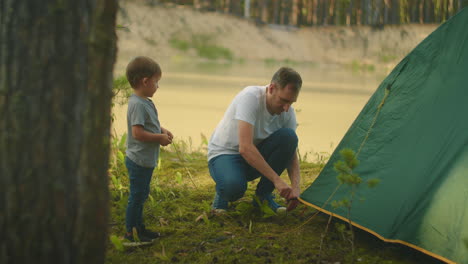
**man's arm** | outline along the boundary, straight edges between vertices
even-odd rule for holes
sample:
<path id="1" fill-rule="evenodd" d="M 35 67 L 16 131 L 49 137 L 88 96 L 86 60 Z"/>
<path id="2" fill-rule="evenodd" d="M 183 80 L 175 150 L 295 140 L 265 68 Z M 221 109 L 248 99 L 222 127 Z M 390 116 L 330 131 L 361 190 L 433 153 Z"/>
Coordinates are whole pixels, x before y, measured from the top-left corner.
<path id="1" fill-rule="evenodd" d="M 149 132 L 143 129 L 143 126 L 139 125 L 135 125 L 133 126 L 132 127 L 132 136 L 137 140 L 144 142 L 156 142 L 162 145 L 163 146 L 167 146 L 167 145 L 172 143 L 172 140 L 170 139 L 168 134 L 157 134 Z"/>
<path id="2" fill-rule="evenodd" d="M 277 174 L 268 164 L 264 159 L 256 147 L 253 143 L 253 126 L 247 122 L 238 120 L 239 151 L 240 153 L 247 163 L 253 167 L 272 182 L 277 190 L 279 191 L 281 196 L 288 199 L 292 190 Z"/>
<path id="3" fill-rule="evenodd" d="M 288 198 L 286 199 L 290 200 L 287 209 L 288 211 L 291 210 L 295 209 L 299 203 L 300 202 L 296 199 L 300 196 L 300 169 L 298 157 L 296 152 L 293 156 L 293 158 L 288 168 L 287 169 L 289 177 L 291 181 L 292 190 Z"/>

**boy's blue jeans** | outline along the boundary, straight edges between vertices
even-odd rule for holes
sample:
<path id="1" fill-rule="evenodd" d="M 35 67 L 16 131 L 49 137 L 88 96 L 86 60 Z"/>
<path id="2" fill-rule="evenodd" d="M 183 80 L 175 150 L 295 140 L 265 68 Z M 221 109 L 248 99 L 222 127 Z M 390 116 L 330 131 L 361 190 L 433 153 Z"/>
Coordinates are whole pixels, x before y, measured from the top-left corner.
<path id="1" fill-rule="evenodd" d="M 133 227 L 136 227 L 138 229 L 144 227 L 143 222 L 143 207 L 144 203 L 148 197 L 150 192 L 150 183 L 152 176 L 154 168 L 148 168 L 140 166 L 131 160 L 126 156 L 125 163 L 129 174 L 130 186 L 130 194 L 128 199 L 128 203 L 126 213 L 126 228 L 127 232 L 132 232 Z"/>
<path id="2" fill-rule="evenodd" d="M 256 195 L 263 197 L 268 197 L 273 191 L 275 187 L 273 183 L 248 164 L 240 154 L 227 154 L 212 158 L 209 162 L 209 167 L 210 173 L 216 184 L 216 195 L 213 204 L 213 208 L 220 209 L 227 209 L 229 202 L 235 201 L 244 196 L 247 188 L 247 182 L 261 177 L 256 189 Z M 281 128 L 257 145 L 257 148 L 265 160 L 279 176 L 289 165 L 296 151 L 298 143 L 298 138 L 294 130 L 287 128 Z"/>

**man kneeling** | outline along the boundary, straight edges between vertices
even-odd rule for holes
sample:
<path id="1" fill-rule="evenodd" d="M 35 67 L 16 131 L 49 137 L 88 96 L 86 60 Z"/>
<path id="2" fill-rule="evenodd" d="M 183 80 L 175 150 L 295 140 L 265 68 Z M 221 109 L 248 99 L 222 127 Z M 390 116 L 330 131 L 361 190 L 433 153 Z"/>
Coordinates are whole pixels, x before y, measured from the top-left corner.
<path id="1" fill-rule="evenodd" d="M 266 200 L 271 208 L 277 213 L 294 209 L 298 204 L 298 198 L 300 194 L 300 173 L 297 152 L 298 138 L 295 132 L 297 126 L 295 112 L 291 105 L 296 102 L 302 83 L 301 76 L 291 68 L 282 67 L 274 74 L 270 84 L 266 86 L 249 86 L 242 90 L 232 101 L 210 139 L 208 147 L 208 161 L 210 173 L 216 184 L 216 193 L 212 207 L 216 213 L 222 213 L 228 208 L 228 202 L 235 201 L 243 197 L 247 188 L 247 182 L 261 177 L 255 192 L 261 203 Z M 272 193 L 275 188 L 289 203 L 287 208 L 280 206 L 274 201 Z M 286 168 L 291 182 L 291 186 L 281 179 L 280 175 Z"/>

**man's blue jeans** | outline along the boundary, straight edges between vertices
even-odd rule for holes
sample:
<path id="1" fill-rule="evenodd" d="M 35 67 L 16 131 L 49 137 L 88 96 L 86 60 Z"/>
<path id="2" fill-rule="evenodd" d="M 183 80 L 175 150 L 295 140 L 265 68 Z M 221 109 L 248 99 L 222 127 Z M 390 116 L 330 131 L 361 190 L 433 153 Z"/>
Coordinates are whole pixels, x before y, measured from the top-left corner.
<path id="1" fill-rule="evenodd" d="M 275 187 L 273 183 L 248 164 L 240 154 L 227 154 L 212 158 L 209 162 L 209 167 L 210 173 L 216 184 L 216 192 L 217 194 L 213 203 L 213 208 L 222 209 L 227 209 L 229 202 L 235 201 L 244 196 L 247 188 L 247 182 L 261 177 L 256 189 L 256 195 L 263 197 L 270 196 Z M 279 176 L 289 165 L 296 151 L 298 143 L 298 138 L 294 130 L 287 128 L 281 128 L 257 145 L 257 148 L 265 160 Z"/>
<path id="2" fill-rule="evenodd" d="M 144 203 L 148 197 L 150 192 L 150 183 L 152 176 L 154 168 L 148 168 L 140 166 L 131 160 L 126 156 L 125 163 L 129 174 L 130 186 L 130 194 L 128 199 L 128 203 L 126 213 L 126 228 L 127 232 L 132 232 L 133 227 L 136 227 L 138 229 L 144 227 L 143 222 L 143 207 Z"/>

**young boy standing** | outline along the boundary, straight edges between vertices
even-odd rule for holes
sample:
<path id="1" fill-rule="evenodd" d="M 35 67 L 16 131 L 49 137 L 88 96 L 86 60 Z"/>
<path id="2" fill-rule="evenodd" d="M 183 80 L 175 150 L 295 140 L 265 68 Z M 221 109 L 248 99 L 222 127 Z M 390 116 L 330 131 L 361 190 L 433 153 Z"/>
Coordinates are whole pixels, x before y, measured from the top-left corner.
<path id="1" fill-rule="evenodd" d="M 134 242 L 133 229 L 136 228 L 139 240 L 142 242 L 149 242 L 155 238 L 159 237 L 159 233 L 148 230 L 143 223 L 143 206 L 146 199 L 148 198 L 150 190 L 150 183 L 153 172 L 158 160 L 160 145 L 165 146 L 172 143 L 173 136 L 171 132 L 160 126 L 157 109 L 150 99 L 159 88 L 158 83 L 162 75 L 161 67 L 155 61 L 148 57 L 140 56 L 131 60 L 126 69 L 126 76 L 135 93 L 130 96 L 128 104 L 127 121 L 128 131 L 127 146 L 125 162 L 128 170 L 130 182 L 130 192 L 126 214 L 126 230 L 125 239 Z"/>

